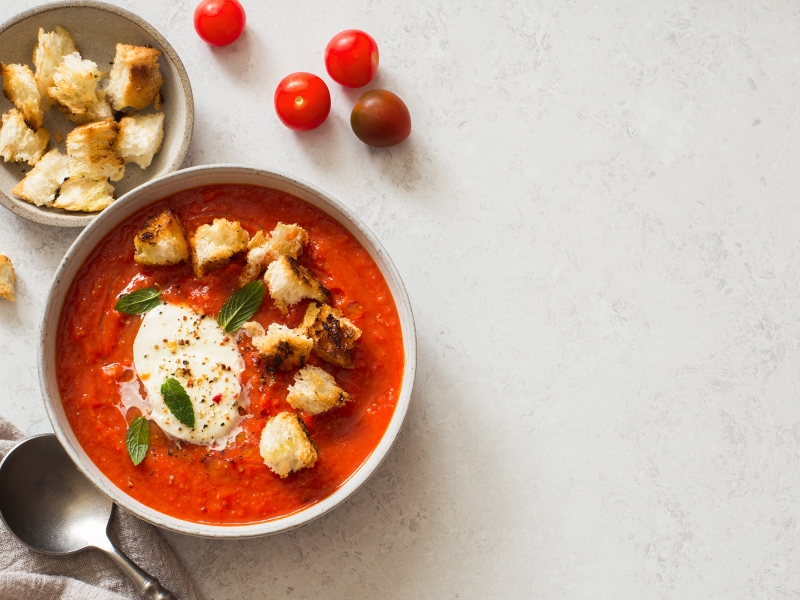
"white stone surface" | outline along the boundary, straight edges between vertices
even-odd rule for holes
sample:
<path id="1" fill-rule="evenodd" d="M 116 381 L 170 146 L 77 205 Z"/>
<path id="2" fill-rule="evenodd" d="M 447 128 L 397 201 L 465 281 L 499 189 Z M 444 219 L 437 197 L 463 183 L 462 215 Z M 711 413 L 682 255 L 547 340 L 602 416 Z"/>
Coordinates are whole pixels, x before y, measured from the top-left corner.
<path id="1" fill-rule="evenodd" d="M 800 596 L 800 402 L 800 265 L 800 11 L 796 2 L 658 1 L 397 2 L 244 2 L 249 16 L 245 37 L 230 47 L 211 50 L 192 31 L 193 0 L 128 0 L 115 2 L 145 17 L 173 43 L 190 73 L 197 105 L 195 134 L 186 165 L 233 162 L 281 169 L 322 187 L 356 210 L 387 247 L 408 287 L 417 319 L 420 351 L 418 379 L 405 427 L 384 466 L 346 505 L 300 530 L 259 540 L 222 542 L 167 535 L 209 600 L 263 598 L 610 598 L 776 598 Z M 320 130 L 298 135 L 282 127 L 271 108 L 274 88 L 287 73 L 305 69 L 325 77 L 322 52 L 332 34 L 352 26 L 368 30 L 380 43 L 381 67 L 375 86 L 396 91 L 409 105 L 414 125 L 411 139 L 392 150 L 370 150 L 349 132 L 349 110 L 358 93 L 330 83 L 334 109 Z M 17 304 L 0 303 L 0 410 L 30 434 L 49 430 L 36 379 L 35 335 L 50 277 L 77 231 L 51 229 L 0 213 L 0 250 L 14 259 L 20 283 Z M 2 20 L 38 2 L 20 0 L 0 4 Z"/>

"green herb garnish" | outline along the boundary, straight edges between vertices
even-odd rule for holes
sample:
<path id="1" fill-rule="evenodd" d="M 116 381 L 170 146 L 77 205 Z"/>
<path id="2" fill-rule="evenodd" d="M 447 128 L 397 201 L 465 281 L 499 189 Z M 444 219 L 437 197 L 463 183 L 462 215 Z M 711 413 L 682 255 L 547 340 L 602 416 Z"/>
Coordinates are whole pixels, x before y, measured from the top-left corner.
<path id="1" fill-rule="evenodd" d="M 120 296 L 114 307 L 118 312 L 126 314 L 140 314 L 148 312 L 160 304 L 160 297 L 161 291 L 160 287 L 148 287 Z"/>
<path id="2" fill-rule="evenodd" d="M 146 455 L 149 444 L 149 426 L 148 422 L 144 417 L 140 416 L 133 420 L 128 428 L 126 439 L 127 450 L 134 465 L 138 465 L 142 462 Z"/>
<path id="3" fill-rule="evenodd" d="M 193 429 L 195 422 L 195 418 L 193 406 L 187 392 L 177 380 L 173 378 L 168 378 L 162 385 L 160 389 L 162 395 L 165 403 L 174 416 L 183 424 Z"/>
<path id="4" fill-rule="evenodd" d="M 223 306 L 218 317 L 218 322 L 225 332 L 232 332 L 238 329 L 246 322 L 251 319 L 262 303 L 265 293 L 265 288 L 262 281 L 258 280 L 248 284 L 234 293 L 226 302 Z"/>

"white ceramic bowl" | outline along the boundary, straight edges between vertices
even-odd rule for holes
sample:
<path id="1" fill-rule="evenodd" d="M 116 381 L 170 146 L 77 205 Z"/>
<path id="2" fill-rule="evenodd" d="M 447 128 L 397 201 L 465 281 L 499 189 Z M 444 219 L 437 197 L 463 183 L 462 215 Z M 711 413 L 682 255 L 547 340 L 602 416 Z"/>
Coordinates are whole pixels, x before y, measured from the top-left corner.
<path id="1" fill-rule="evenodd" d="M 108 70 L 114 58 L 117 43 L 149 45 L 162 51 L 159 61 L 163 82 L 162 88 L 165 137 L 161 149 L 147 169 L 143 170 L 133 163 L 126 164 L 126 174 L 122 180 L 113 184 L 117 198 L 147 181 L 179 169 L 187 151 L 192 136 L 194 113 L 193 96 L 187 73 L 175 50 L 155 28 L 133 13 L 112 5 L 92 0 L 69 0 L 35 7 L 14 17 L 0 26 L 0 62 L 28 64 L 32 69 L 31 55 L 36 45 L 39 27 L 51 32 L 57 24 L 67 29 L 73 37 L 83 56 L 96 62 L 101 70 Z M 0 203 L 13 212 L 27 219 L 50 226 L 83 227 L 95 218 L 96 213 L 73 212 L 45 206 L 39 207 L 14 196 L 10 190 L 33 168 L 24 163 L 6 163 L 0 158 Z M 75 127 L 54 107 L 45 113 L 44 127 L 53 134 L 60 134 L 62 142 L 51 139 L 51 146 L 65 152 L 64 137 Z M 5 113 L 14 106 L 0 94 L 0 113 Z M 155 111 L 151 106 L 139 112 L 145 114 Z"/>
<path id="2" fill-rule="evenodd" d="M 152 524 L 181 533 L 218 538 L 238 538 L 262 536 L 284 531 L 309 522 L 337 506 L 361 486 L 378 467 L 390 449 L 403 423 L 411 397 L 416 365 L 416 341 L 414 323 L 410 302 L 400 277 L 383 246 L 352 211 L 319 189 L 288 176 L 253 168 L 229 165 L 195 167 L 177 172 L 145 184 L 122 197 L 99 215 L 79 236 L 68 251 L 55 273 L 41 324 L 38 355 L 40 383 L 47 411 L 56 435 L 80 470 L 102 491 L 119 505 Z M 289 193 L 304 200 L 333 217 L 355 236 L 371 255 L 383 274 L 393 295 L 400 318 L 405 356 L 405 365 L 401 391 L 394 414 L 382 439 L 370 456 L 344 484 L 327 498 L 296 513 L 278 519 L 249 525 L 225 526 L 198 524 L 162 514 L 132 498 L 107 479 L 86 454 L 71 429 L 60 398 L 56 376 L 56 337 L 62 305 L 75 275 L 87 257 L 105 235 L 128 217 L 147 205 L 184 190 L 215 184 L 246 184 L 272 188 Z"/>

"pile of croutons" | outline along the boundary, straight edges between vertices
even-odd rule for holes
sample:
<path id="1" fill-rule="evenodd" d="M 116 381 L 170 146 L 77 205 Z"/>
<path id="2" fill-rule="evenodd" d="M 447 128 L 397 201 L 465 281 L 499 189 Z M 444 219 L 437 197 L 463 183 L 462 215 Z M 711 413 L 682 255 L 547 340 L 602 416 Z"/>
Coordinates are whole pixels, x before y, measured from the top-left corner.
<path id="1" fill-rule="evenodd" d="M 162 78 L 158 62 L 161 52 L 154 48 L 117 44 L 115 57 L 110 74 L 102 73 L 95 62 L 82 57 L 68 31 L 58 26 L 51 33 L 39 28 L 37 45 L 33 53 L 34 72 L 26 65 L 0 63 L 0 72 L 4 79 L 4 94 L 15 107 L 3 115 L 0 131 L 0 154 L 6 162 L 26 162 L 33 167 L 12 191 L 14 195 L 38 206 L 48 206 L 71 211 L 96 212 L 104 209 L 114 201 L 114 187 L 109 183 L 123 179 L 126 163 L 137 163 L 141 169 L 147 168 L 162 145 L 164 113 L 143 114 L 127 114 L 115 121 L 114 114 L 128 108 L 140 110 L 152 105 L 160 109 Z M 45 112 L 54 105 L 71 121 L 79 125 L 66 136 L 66 156 L 56 148 L 47 151 L 51 136 L 42 126 Z M 103 89 L 100 84 L 107 74 L 109 80 Z"/>
<path id="2" fill-rule="evenodd" d="M 258 231 L 252 238 L 237 221 L 214 219 L 212 224 L 202 225 L 191 235 L 187 234 L 179 218 L 167 208 L 147 219 L 134 238 L 135 261 L 148 265 L 171 265 L 190 260 L 195 275 L 200 278 L 211 270 L 223 267 L 238 253 L 246 252 L 246 264 L 237 281 L 241 287 L 262 277 L 272 299 L 282 313 L 287 314 L 289 306 L 307 298 L 317 301 L 309 304 L 302 323 L 294 329 L 278 323 L 271 323 L 266 330 L 261 323 L 251 321 L 242 325 L 243 335 L 249 336 L 268 373 L 298 369 L 286 400 L 295 410 L 314 415 L 339 407 L 352 399 L 326 370 L 305 363 L 311 353 L 336 366 L 350 369 L 354 367 L 353 348 L 361 333 L 360 329 L 333 306 L 330 292 L 311 272 L 297 261 L 308 241 L 308 232 L 296 224 L 279 223 L 270 234 Z M 302 419 L 297 413 L 282 412 L 268 421 L 262 433 L 260 449 L 266 465 L 282 478 L 304 467 L 312 467 L 317 460 L 317 452 Z"/>

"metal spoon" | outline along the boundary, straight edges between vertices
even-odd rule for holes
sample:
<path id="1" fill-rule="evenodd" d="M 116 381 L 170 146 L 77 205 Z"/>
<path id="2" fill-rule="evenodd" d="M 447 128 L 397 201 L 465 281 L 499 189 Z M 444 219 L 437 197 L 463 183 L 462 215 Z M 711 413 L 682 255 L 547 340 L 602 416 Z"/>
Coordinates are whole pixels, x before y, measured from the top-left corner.
<path id="1" fill-rule="evenodd" d="M 46 554 L 67 555 L 91 548 L 104 552 L 131 578 L 141 595 L 149 600 L 177 600 L 173 594 L 162 587 L 158 580 L 141 569 L 111 542 L 107 533 L 114 504 L 90 483 L 74 465 L 54 435 L 46 434 L 26 439 L 15 446 L 0 462 L 0 516 L 7 527 L 20 541 L 32 549 Z"/>

